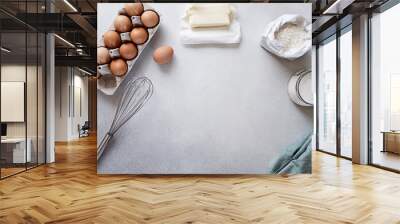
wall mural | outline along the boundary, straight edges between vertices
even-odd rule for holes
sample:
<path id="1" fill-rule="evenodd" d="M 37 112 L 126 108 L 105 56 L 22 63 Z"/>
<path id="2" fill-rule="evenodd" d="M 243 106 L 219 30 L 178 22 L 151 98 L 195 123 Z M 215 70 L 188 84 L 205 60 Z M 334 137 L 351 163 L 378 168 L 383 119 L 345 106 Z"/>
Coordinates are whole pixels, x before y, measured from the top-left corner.
<path id="1" fill-rule="evenodd" d="M 289 174 L 311 172 L 311 138 L 313 127 L 313 87 L 311 73 L 311 4 L 250 3 L 234 4 L 133 3 L 99 3 L 98 8 L 98 49 L 97 53 L 98 73 L 98 174 Z"/>

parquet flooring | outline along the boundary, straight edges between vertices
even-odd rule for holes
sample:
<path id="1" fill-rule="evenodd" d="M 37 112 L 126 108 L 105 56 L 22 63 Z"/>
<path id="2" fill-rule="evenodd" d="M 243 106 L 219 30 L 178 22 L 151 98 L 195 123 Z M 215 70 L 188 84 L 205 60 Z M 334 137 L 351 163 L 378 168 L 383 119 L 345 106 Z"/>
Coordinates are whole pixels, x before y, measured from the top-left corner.
<path id="1" fill-rule="evenodd" d="M 6 177 L 20 172 L 25 171 L 25 167 L 21 168 L 23 167 L 19 168 L 15 168 L 11 167 L 13 168 L 1 168 L 1 173 L 2 177 Z"/>
<path id="2" fill-rule="evenodd" d="M 152 223 L 360 223 L 383 224 L 390 223 L 400 223 L 400 175 L 368 166 L 352 165 L 350 161 L 336 158 L 316 151 L 313 155 L 313 175 L 297 175 L 288 177 L 259 175 L 239 175 L 217 176 L 211 175 L 195 176 L 131 176 L 127 175 L 107 176 L 96 175 L 96 147 L 94 138 L 90 137 L 68 144 L 57 144 L 55 164 L 46 165 L 0 181 L 0 223 Z"/>

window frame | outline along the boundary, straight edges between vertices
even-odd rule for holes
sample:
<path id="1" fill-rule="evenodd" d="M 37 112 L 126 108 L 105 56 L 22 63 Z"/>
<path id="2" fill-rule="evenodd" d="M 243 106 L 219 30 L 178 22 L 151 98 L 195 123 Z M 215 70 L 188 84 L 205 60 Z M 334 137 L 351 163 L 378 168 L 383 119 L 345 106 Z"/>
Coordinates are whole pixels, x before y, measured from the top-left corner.
<path id="1" fill-rule="evenodd" d="M 326 38 L 320 41 L 316 45 L 316 73 L 315 71 L 316 77 L 316 111 L 316 150 L 321 152 L 349 160 L 353 158 L 342 155 L 341 150 L 341 119 L 340 115 L 341 109 L 340 107 L 341 103 L 340 99 L 341 71 L 341 67 L 340 60 L 341 62 L 340 47 L 340 40 L 341 36 L 348 32 L 352 32 L 352 23 L 350 23 L 345 26 Z M 319 84 L 320 86 L 319 80 L 320 76 L 319 71 L 319 49 L 321 44 L 325 44 L 331 41 L 336 41 L 336 102 L 336 152 L 334 153 L 325 150 L 320 148 L 319 139 L 320 132 L 319 127 L 320 118 L 319 117 Z"/>

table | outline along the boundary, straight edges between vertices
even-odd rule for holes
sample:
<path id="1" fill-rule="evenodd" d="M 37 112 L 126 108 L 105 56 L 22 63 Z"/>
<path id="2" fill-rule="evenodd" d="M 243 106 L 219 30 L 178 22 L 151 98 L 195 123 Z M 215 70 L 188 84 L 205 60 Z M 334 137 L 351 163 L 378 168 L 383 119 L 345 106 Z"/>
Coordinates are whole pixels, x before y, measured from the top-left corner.
<path id="1" fill-rule="evenodd" d="M 24 139 L 26 138 L 7 138 L 5 139 L 1 139 L 2 149 L 2 157 L 6 159 L 6 163 L 10 163 L 19 164 L 29 162 L 31 162 L 31 148 L 32 142 L 30 138 Z M 25 145 L 26 140 L 28 143 L 25 151 Z M 11 147 L 8 146 L 13 146 Z"/>
<path id="2" fill-rule="evenodd" d="M 384 131 L 380 133 L 383 133 L 383 148 L 382 152 L 389 152 L 393 153 L 400 154 L 400 132 L 388 131 Z"/>
<path id="3" fill-rule="evenodd" d="M 180 23 L 186 4 L 178 3 L 150 3 L 160 13 L 162 18 L 159 30 L 147 47 L 125 81 L 141 75 L 149 76 L 154 85 L 154 94 L 138 114 L 119 130 L 110 143 L 109 149 L 98 163 L 98 173 L 156 174 L 200 174 L 265 173 L 271 161 L 289 145 L 311 133 L 313 128 L 313 109 L 298 106 L 291 102 L 287 92 L 287 86 L 290 75 L 305 68 L 311 69 L 311 54 L 294 61 L 289 61 L 275 57 L 260 47 L 259 42 L 267 24 L 284 13 L 296 13 L 304 16 L 311 22 L 311 4 L 275 4 L 254 3 L 236 4 L 243 39 L 239 45 L 225 46 L 184 46 L 179 39 Z M 110 125 L 117 104 L 121 95 L 122 84 L 114 96 L 107 96 L 98 91 L 98 142 L 102 139 Z M 124 4 L 106 4 L 98 4 L 98 40 L 110 25 L 117 12 Z M 168 65 L 156 65 L 152 58 L 153 50 L 163 45 L 169 45 L 174 48 L 175 54 L 172 63 Z"/>

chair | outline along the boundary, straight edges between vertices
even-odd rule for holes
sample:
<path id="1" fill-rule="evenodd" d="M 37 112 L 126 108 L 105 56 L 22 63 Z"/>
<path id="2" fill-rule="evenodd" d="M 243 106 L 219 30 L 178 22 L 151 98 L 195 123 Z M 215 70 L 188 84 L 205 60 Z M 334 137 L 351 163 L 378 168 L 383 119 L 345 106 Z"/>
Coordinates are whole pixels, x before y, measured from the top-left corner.
<path id="1" fill-rule="evenodd" d="M 82 126 L 78 125 L 79 138 L 83 137 L 87 137 L 89 134 L 90 125 L 89 121 L 85 121 L 85 122 Z"/>

